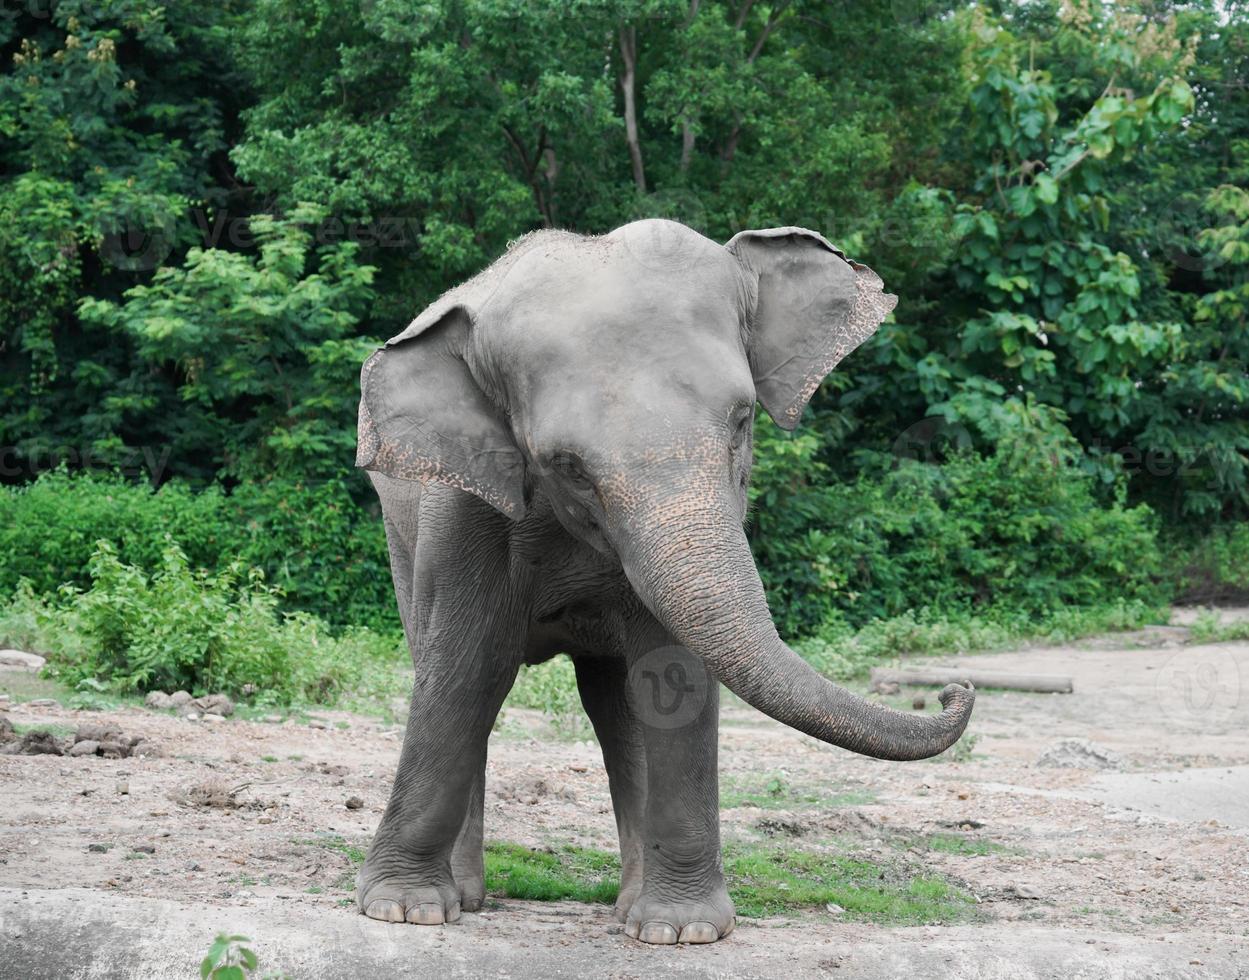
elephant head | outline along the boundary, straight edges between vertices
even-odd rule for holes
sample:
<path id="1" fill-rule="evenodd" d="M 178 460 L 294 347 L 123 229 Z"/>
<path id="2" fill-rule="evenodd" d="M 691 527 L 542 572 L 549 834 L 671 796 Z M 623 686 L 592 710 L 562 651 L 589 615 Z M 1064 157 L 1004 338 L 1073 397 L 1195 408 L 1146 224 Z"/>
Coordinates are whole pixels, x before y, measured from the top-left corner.
<path id="1" fill-rule="evenodd" d="M 792 227 L 742 232 L 723 247 L 679 224 L 651 219 L 626 226 L 598 239 L 547 231 L 526 237 L 481 275 L 440 298 L 363 366 L 358 465 L 400 478 L 442 481 L 478 496 L 515 521 L 523 521 L 534 494 L 545 494 L 566 531 L 618 559 L 634 590 L 669 632 L 744 701 L 793 728 L 858 753 L 896 761 L 940 754 L 961 736 L 972 710 L 975 691 L 952 684 L 941 693 L 942 713 L 930 716 L 904 714 L 862 698 L 820 676 L 777 635 L 744 532 L 755 401 L 783 428 L 793 429 L 824 375 L 872 334 L 896 302 L 869 268 L 850 261 L 818 233 Z"/>

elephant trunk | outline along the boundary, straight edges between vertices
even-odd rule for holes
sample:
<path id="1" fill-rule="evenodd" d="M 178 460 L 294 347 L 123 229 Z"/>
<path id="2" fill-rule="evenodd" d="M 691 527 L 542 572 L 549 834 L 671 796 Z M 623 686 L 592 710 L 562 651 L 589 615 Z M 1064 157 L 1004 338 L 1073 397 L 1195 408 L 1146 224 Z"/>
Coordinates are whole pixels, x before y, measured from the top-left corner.
<path id="1" fill-rule="evenodd" d="M 627 516 L 609 529 L 633 588 L 674 638 L 702 660 L 715 677 L 746 702 L 780 722 L 829 743 L 874 758 L 903 761 L 938 755 L 961 738 L 976 699 L 972 686 L 949 685 L 939 694 L 943 710 L 937 715 L 906 714 L 861 697 L 825 679 L 781 639 L 771 619 L 763 589 L 736 509 L 723 493 L 702 490 L 674 493 L 661 500 L 633 501 Z"/>

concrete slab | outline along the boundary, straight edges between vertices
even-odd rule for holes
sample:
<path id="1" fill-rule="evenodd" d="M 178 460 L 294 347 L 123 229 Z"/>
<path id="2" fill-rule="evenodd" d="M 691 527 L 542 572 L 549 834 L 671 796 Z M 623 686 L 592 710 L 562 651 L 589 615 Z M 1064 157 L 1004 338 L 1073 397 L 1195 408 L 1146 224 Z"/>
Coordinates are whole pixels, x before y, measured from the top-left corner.
<path id="1" fill-rule="evenodd" d="M 606 913 L 575 904 L 509 902 L 504 910 L 465 916 L 459 925 L 433 928 L 383 924 L 354 915 L 306 909 L 258 914 L 244 907 L 227 908 L 102 894 L 96 889 L 0 889 L 0 977 L 27 980 L 157 980 L 198 976 L 198 964 L 216 932 L 224 930 L 250 936 L 264 972 L 281 970 L 287 977 L 326 980 L 392 977 L 519 980 L 558 980 L 562 978 L 697 978 L 701 980 L 826 977 L 881 980 L 922 975 L 930 980 L 1065 980 L 1069 978 L 1155 980 L 1244 977 L 1249 948 L 1245 938 L 1178 935 L 1154 938 L 1018 924 L 1005 931 L 1000 926 L 887 929 L 868 925 L 742 924 L 730 940 L 708 947 L 645 947 L 624 937 Z M 530 929 L 524 941 L 499 925 L 502 917 L 524 921 Z"/>

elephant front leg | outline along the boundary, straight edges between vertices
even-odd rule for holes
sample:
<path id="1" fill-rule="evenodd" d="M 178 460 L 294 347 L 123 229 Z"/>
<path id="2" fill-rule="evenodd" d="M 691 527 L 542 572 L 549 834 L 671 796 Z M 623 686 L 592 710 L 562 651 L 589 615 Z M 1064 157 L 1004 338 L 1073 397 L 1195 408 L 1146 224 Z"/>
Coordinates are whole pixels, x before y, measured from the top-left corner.
<path id="1" fill-rule="evenodd" d="M 606 656 L 574 658 L 579 695 L 602 749 L 616 821 L 621 855 L 621 885 L 615 908 L 616 917 L 623 923 L 642 889 L 643 873 L 643 829 L 645 824 L 646 770 L 645 748 L 640 724 L 628 697 L 627 672 L 623 658 Z"/>
<path id="2" fill-rule="evenodd" d="M 629 690 L 640 722 L 645 749 L 647 786 L 643 838 L 643 885 L 626 918 L 626 934 L 643 942 L 660 944 L 713 942 L 728 935 L 735 926 L 735 910 L 724 884 L 719 833 L 717 755 L 719 687 L 700 661 L 683 648 L 660 642 L 630 657 Z"/>
<path id="3" fill-rule="evenodd" d="M 490 679 L 481 676 L 479 663 L 465 671 L 464 659 L 453 658 L 459 669 L 423 669 L 417 678 L 397 774 L 388 807 L 357 879 L 357 901 L 364 915 L 385 921 L 435 925 L 458 920 L 462 908 L 480 908 L 485 886 L 481 879 L 481 795 L 489 731 L 505 693 L 517 671 L 512 666 L 505 677 Z"/>
<path id="4" fill-rule="evenodd" d="M 461 911 L 478 912 L 483 907 L 485 894 L 484 849 L 484 802 L 485 772 L 483 768 L 474 781 L 465 818 L 453 849 L 451 862 L 453 875 L 459 892 Z"/>

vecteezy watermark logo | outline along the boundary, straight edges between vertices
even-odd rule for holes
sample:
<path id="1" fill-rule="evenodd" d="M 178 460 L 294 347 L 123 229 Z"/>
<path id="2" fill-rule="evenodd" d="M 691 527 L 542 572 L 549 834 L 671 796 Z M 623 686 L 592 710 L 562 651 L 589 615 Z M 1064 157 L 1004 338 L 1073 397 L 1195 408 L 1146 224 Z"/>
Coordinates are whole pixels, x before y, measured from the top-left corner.
<path id="1" fill-rule="evenodd" d="M 634 710 L 643 723 L 654 728 L 669 730 L 681 728 L 694 722 L 703 711 L 714 681 L 700 659 L 681 646 L 663 646 L 650 651 L 633 662 L 628 670 L 628 682 Z"/>
<path id="2" fill-rule="evenodd" d="M 176 239 L 175 217 L 170 212 L 152 208 L 137 207 L 114 217 L 105 231 L 99 251 L 102 260 L 121 270 L 130 272 L 154 270 L 172 253 Z"/>
<path id="3" fill-rule="evenodd" d="M 1186 722 L 1208 721 L 1211 716 L 1229 715 L 1242 705 L 1242 687 L 1239 665 L 1229 651 L 1218 648 L 1190 648 L 1172 657 L 1158 673 L 1156 684 L 1157 700 L 1164 714 L 1175 721 Z"/>
<path id="4" fill-rule="evenodd" d="M 940 416 L 929 416 L 907 427 L 896 439 L 892 448 L 892 454 L 897 460 L 908 459 L 925 463 L 937 463 L 950 454 L 970 448 L 972 444 L 971 434 L 965 427 Z"/>

